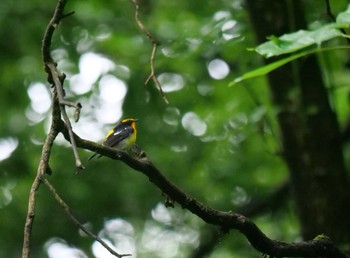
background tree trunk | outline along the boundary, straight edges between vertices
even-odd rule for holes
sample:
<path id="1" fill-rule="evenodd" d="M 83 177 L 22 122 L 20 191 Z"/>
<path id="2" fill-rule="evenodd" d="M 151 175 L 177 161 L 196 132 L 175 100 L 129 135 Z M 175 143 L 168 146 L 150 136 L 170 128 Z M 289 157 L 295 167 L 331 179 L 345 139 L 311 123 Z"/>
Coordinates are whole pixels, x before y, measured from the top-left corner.
<path id="1" fill-rule="evenodd" d="M 291 185 L 301 226 L 302 236 L 306 239 L 314 238 L 318 234 L 324 233 L 336 242 L 341 243 L 350 238 L 350 214 L 349 185 L 344 164 L 338 124 L 335 113 L 331 109 L 326 88 L 322 79 L 321 72 L 315 56 L 310 56 L 294 63 L 286 65 L 268 75 L 269 83 L 273 101 L 278 111 L 278 120 L 280 127 L 283 144 L 283 156 L 290 170 Z M 279 36 L 290 31 L 295 31 L 306 27 L 303 11 L 300 1 L 246 0 L 247 5 L 251 20 L 259 43 L 266 41 L 266 37 L 272 35 Z"/>

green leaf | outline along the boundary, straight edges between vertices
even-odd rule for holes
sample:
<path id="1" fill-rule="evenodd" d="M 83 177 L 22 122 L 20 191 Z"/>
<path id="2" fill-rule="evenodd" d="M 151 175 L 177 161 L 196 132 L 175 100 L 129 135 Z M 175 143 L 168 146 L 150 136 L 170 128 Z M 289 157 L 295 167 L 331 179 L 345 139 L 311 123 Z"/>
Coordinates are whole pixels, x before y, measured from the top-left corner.
<path id="1" fill-rule="evenodd" d="M 292 61 L 305 55 L 310 54 L 311 51 L 308 51 L 300 53 L 299 54 L 288 57 L 269 64 L 259 68 L 246 73 L 242 75 L 242 76 L 235 79 L 228 86 L 232 86 L 244 80 L 250 79 L 256 77 L 262 76 L 267 74 L 272 71 L 286 64 L 287 63 Z"/>
<path id="2" fill-rule="evenodd" d="M 246 73 L 239 77 L 238 77 L 231 82 L 230 81 L 229 86 L 233 86 L 241 81 L 261 76 L 263 76 L 276 69 L 290 62 L 299 58 L 307 55 L 325 51 L 341 49 L 349 49 L 350 47 L 348 46 L 338 46 L 340 47 L 322 48 L 324 49 L 317 48 L 315 49 L 302 52 L 277 61 L 264 66 Z"/>
<path id="3" fill-rule="evenodd" d="M 322 42 L 329 40 L 342 35 L 342 33 L 338 29 L 340 25 L 333 23 L 324 26 L 318 29 L 312 31 L 300 30 L 296 32 L 292 33 L 286 34 L 278 38 L 273 36 L 269 37 L 270 41 L 264 43 L 258 46 L 255 50 L 257 52 L 261 55 L 267 58 L 274 56 L 278 56 L 284 54 L 291 53 L 305 48 L 315 44 L 320 46 Z"/>
<path id="4" fill-rule="evenodd" d="M 349 27 L 350 23 L 350 5 L 349 5 L 346 11 L 339 14 L 336 19 L 336 23 L 339 25 L 346 25 L 344 26 Z"/>
<path id="5" fill-rule="evenodd" d="M 314 30 L 300 30 L 296 32 L 282 35 L 282 37 L 270 36 L 268 41 L 260 45 L 254 49 L 258 53 L 266 58 L 274 56 L 278 56 L 283 54 L 292 53 L 306 48 L 312 45 L 320 46 L 324 42 L 335 38 L 340 36 L 347 37 L 338 29 L 343 28 L 348 28 L 350 25 L 350 4 L 346 11 L 339 14 L 336 19 L 336 23 L 331 23 Z"/>

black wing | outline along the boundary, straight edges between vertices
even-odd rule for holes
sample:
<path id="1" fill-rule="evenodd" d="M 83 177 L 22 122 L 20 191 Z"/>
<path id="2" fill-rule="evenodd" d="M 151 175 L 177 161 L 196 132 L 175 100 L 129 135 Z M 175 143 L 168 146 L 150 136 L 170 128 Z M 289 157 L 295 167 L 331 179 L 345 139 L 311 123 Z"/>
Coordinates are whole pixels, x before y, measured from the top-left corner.
<path id="1" fill-rule="evenodd" d="M 106 138 L 103 144 L 106 146 L 112 147 L 116 145 L 122 141 L 123 140 L 127 138 L 132 134 L 134 129 L 129 125 L 127 124 L 123 125 L 117 125 L 112 131 Z"/>

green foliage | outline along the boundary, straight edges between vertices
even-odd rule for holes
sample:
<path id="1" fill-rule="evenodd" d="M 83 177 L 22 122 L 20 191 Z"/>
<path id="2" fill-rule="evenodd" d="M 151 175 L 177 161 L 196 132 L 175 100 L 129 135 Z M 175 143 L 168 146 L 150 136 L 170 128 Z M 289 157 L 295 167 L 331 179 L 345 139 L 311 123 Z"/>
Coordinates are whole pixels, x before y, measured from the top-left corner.
<path id="1" fill-rule="evenodd" d="M 295 52 L 313 45 L 320 47 L 323 42 L 330 40 L 343 35 L 339 29 L 349 26 L 349 24 L 345 24 L 342 26 L 332 23 L 323 26 L 317 29 L 309 31 L 302 30 L 292 33 L 286 34 L 280 37 L 271 36 L 269 37 L 270 41 L 262 44 L 255 48 L 255 51 L 266 58 L 272 57 Z"/>
<path id="2" fill-rule="evenodd" d="M 265 75 L 274 70 L 290 62 L 310 54 L 316 54 L 325 51 L 341 49 L 348 49 L 348 46 L 340 46 L 329 48 L 322 47 L 321 44 L 327 41 L 340 37 L 348 38 L 348 35 L 343 34 L 340 29 L 344 29 L 350 27 L 350 4 L 347 10 L 339 14 L 336 19 L 336 22 L 323 25 L 321 27 L 311 30 L 300 30 L 296 32 L 285 34 L 279 37 L 273 36 L 268 37 L 269 41 L 266 42 L 251 50 L 255 51 L 259 54 L 266 58 L 274 57 L 285 54 L 294 54 L 290 56 L 271 63 L 262 67 L 243 74 L 242 76 L 236 78 L 229 84 L 232 86 L 241 81 Z M 314 45 L 317 47 L 310 50 L 304 50 Z M 303 51 L 298 53 L 297 52 L 303 50 Z"/>

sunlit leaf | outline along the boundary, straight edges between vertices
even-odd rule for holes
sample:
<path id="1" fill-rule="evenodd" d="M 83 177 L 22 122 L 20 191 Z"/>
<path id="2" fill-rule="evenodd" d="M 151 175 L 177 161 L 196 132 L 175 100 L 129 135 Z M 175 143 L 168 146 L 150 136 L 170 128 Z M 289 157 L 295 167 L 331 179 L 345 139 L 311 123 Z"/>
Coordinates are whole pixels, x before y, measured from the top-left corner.
<path id="1" fill-rule="evenodd" d="M 264 43 L 255 48 L 255 51 L 266 58 L 267 58 L 297 51 L 315 44 L 320 46 L 322 42 L 344 35 L 338 29 L 339 25 L 332 23 L 312 31 L 300 30 L 296 32 L 287 34 L 277 38 L 274 36 L 269 37 L 270 41 Z"/>
<path id="2" fill-rule="evenodd" d="M 335 38 L 341 36 L 346 36 L 338 29 L 344 28 L 348 28 L 350 24 L 350 4 L 348 9 L 338 15 L 336 19 L 336 23 L 331 23 L 314 30 L 300 30 L 296 32 L 285 34 L 280 37 L 272 36 L 268 37 L 269 41 L 259 45 L 258 47 L 254 49 L 258 53 L 266 58 L 283 54 L 290 53 L 300 50 L 315 44 L 319 46 L 324 42 Z"/>
<path id="3" fill-rule="evenodd" d="M 346 27 L 349 27 L 350 23 L 350 5 L 349 5 L 346 11 L 339 14 L 336 19 L 336 23 L 340 25 L 346 25 Z"/>

